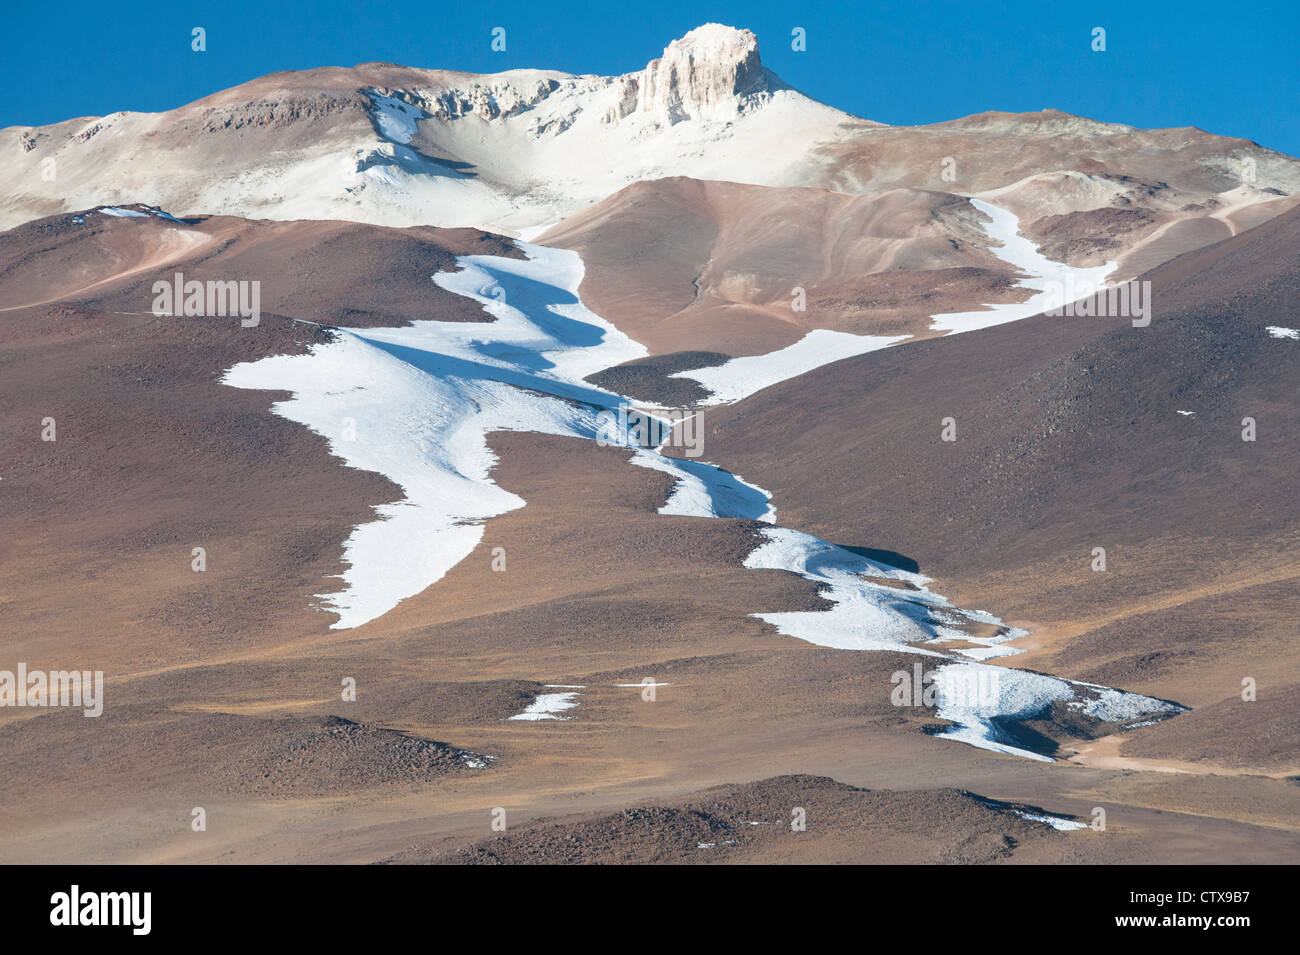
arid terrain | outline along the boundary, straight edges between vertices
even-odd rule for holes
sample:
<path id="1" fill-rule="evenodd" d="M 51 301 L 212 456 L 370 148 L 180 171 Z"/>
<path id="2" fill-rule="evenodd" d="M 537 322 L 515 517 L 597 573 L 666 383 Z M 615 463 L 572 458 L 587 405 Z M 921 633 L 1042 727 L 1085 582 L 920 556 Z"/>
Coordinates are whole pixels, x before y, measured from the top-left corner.
<path id="1" fill-rule="evenodd" d="M 176 110 L 0 130 L 11 149 L 0 248 L 0 670 L 104 672 L 103 716 L 52 706 L 0 705 L 0 752 L 14 768 L 0 785 L 0 862 L 519 864 L 594 863 L 1293 863 L 1300 860 L 1299 658 L 1300 613 L 1300 160 L 1201 130 L 1137 130 L 1061 114 L 989 113 L 925 127 L 886 127 L 803 97 L 762 66 L 754 34 L 710 24 L 674 43 L 641 73 L 607 78 L 522 70 L 484 77 L 379 64 L 270 75 Z M 1088 282 L 1106 266 L 1108 283 L 1148 282 L 1151 317 L 1042 315 L 1034 297 L 1059 274 Z M 898 678 L 944 667 L 1002 674 L 1002 695 L 977 707 L 897 704 Z M 257 318 L 158 309 L 156 289 L 177 275 L 202 283 L 257 283 Z M 617 410 L 696 415 L 657 441 L 602 440 Z M 140 143 L 158 152 L 156 169 L 123 171 Z M 30 173 L 49 155 L 65 170 L 54 184 Z M 1016 236 L 1056 272 L 1015 259 Z M 574 165 L 604 149 L 601 175 Z"/>

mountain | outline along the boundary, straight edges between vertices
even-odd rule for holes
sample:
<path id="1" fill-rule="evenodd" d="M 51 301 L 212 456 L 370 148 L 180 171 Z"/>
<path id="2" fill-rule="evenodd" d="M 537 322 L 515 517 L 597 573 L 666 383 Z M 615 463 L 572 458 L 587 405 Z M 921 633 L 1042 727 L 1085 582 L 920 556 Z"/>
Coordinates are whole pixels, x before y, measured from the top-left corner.
<path id="1" fill-rule="evenodd" d="M 1175 721 L 1133 733 L 1124 753 L 1157 753 L 1182 760 L 1228 758 L 1228 764 L 1277 769 L 1291 759 L 1275 749 L 1276 727 L 1295 719 L 1295 687 L 1300 676 L 1290 637 L 1300 575 L 1300 500 L 1294 492 L 1296 449 L 1300 434 L 1300 209 L 1151 270 L 1153 321 L 1143 329 L 1122 318 L 1039 316 L 983 331 L 908 344 L 831 364 L 724 408 L 705 409 L 705 455 L 770 491 L 784 522 L 829 540 L 901 552 L 948 592 L 998 608 L 1033 634 L 1009 665 L 1045 669 L 1208 708 L 1195 740 Z M 1267 703 L 1242 711 L 1241 681 L 1259 671 L 1269 673 Z M 942 441 L 943 422 L 954 419 L 955 441 Z M 1096 547 L 1105 549 L 1105 571 L 1094 569 Z"/>
<path id="2" fill-rule="evenodd" d="M 1047 239 L 1066 222 L 1069 240 L 1051 240 L 1072 264 L 1132 257 L 1137 269 L 1231 234 L 1238 221 L 1276 213 L 1300 190 L 1300 162 L 1251 143 L 1187 129 L 1145 131 L 1050 111 L 1022 114 L 988 113 L 925 127 L 891 127 L 855 117 L 803 96 L 764 67 L 752 32 L 709 23 L 674 41 L 644 69 L 617 77 L 579 76 L 537 69 L 478 75 L 377 64 L 271 74 L 165 113 L 120 113 L 44 126 L 0 130 L 0 144 L 14 157 L 3 172 L 0 226 L 103 204 L 146 203 L 183 217 L 220 214 L 272 219 L 342 219 L 400 226 L 482 227 L 511 234 L 532 234 L 636 182 L 681 177 L 862 195 L 909 189 L 990 196 L 1019 214 L 1031 234 Z"/>
<path id="3" fill-rule="evenodd" d="M 1294 631 L 1300 514 L 1293 493 L 1300 337 L 1300 162 L 1196 129 L 1143 131 L 1056 113 L 990 113 L 923 127 L 884 127 L 808 99 L 766 70 L 751 33 L 709 24 L 676 41 L 643 70 L 612 78 L 527 70 L 482 77 L 380 64 L 273 74 L 175 110 L 0 131 L 12 151 L 0 207 L 0 615 L 9 667 L 103 669 L 106 707 L 95 720 L 70 707 L 0 707 L 0 747 L 23 772 L 7 777 L 0 857 L 36 861 L 740 861 L 1091 862 L 1284 861 L 1299 852 Z M 1048 281 L 1148 280 L 1153 321 L 1041 315 Z M 258 316 L 158 305 L 157 285 L 257 290 Z M 678 422 L 663 446 L 619 419 L 639 400 Z M 211 811 L 206 837 L 189 828 L 191 806 Z M 1111 814 L 1109 831 L 1083 831 L 1097 806 Z M 809 830 L 794 834 L 789 808 L 808 810 Z M 509 812 L 509 833 L 488 828 L 498 806 Z"/>
<path id="4" fill-rule="evenodd" d="M 582 288 L 584 299 L 656 354 L 695 350 L 730 356 L 758 354 L 789 346 L 817 327 L 861 334 L 927 334 L 931 315 L 989 302 L 1014 301 L 1014 268 L 991 253 L 982 214 L 964 198 L 943 192 L 901 189 L 864 196 L 806 188 L 782 188 L 676 178 L 633 184 L 540 235 L 538 241 L 576 250 L 588 267 Z M 793 308 L 795 287 L 804 288 L 803 309 Z"/>
<path id="5" fill-rule="evenodd" d="M 521 255 L 508 239 L 473 230 L 393 229 L 339 221 L 252 221 L 229 217 L 198 217 L 182 220 L 142 206 L 108 207 L 28 223 L 5 232 L 0 240 L 0 311 L 9 312 L 55 303 L 83 311 L 101 310 L 108 314 L 145 315 L 152 309 L 154 281 L 172 282 L 178 269 L 190 280 L 258 281 L 263 311 L 318 323 L 356 326 L 399 325 L 422 319 L 481 321 L 483 312 L 458 297 L 443 297 L 429 282 L 430 274 L 455 268 L 457 254 Z M 375 283 L 375 262 L 384 262 L 386 281 Z"/>
<path id="6" fill-rule="evenodd" d="M 120 113 L 100 119 L 71 121 L 51 127 L 6 129 L 0 139 L 23 158 L 13 171 L 15 185 L 32 176 L 8 206 L 2 224 L 98 203 L 144 201 L 184 214 L 223 213 L 272 218 L 341 218 L 390 224 L 473 225 L 515 230 L 553 222 L 631 182 L 674 172 L 714 179 L 761 159 L 753 173 L 764 181 L 802 178 L 796 167 L 809 161 L 810 144 L 836 137 L 841 124 L 871 125 L 801 96 L 762 67 L 754 34 L 709 24 L 676 41 L 642 71 L 618 77 L 576 76 L 552 71 L 518 70 L 487 76 L 410 69 L 384 64 L 273 74 L 161 115 Z M 60 181 L 43 182 L 39 173 L 44 159 L 55 158 Z"/>

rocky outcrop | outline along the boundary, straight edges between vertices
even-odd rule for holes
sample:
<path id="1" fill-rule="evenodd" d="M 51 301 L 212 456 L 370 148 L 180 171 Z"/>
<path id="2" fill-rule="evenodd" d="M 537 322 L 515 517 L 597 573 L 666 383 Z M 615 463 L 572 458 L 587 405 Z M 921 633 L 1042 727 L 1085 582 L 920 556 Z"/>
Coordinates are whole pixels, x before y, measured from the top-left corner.
<path id="1" fill-rule="evenodd" d="M 528 110 L 560 88 L 558 80 L 547 78 L 525 81 L 501 78 L 485 82 L 476 82 L 466 87 L 417 93 L 409 97 L 429 115 L 445 122 L 471 115 L 487 120 L 511 116 Z M 389 91 L 390 95 L 401 95 L 401 91 Z"/>
<path id="2" fill-rule="evenodd" d="M 651 62 L 641 72 L 618 77 L 615 81 L 619 88 L 618 99 L 607 119 L 613 121 L 639 111 L 653 114 L 663 125 L 672 125 L 685 120 L 729 118 L 767 100 L 770 96 L 769 75 L 762 65 L 756 36 L 750 30 L 740 30 L 716 24 L 705 24 L 669 44 L 662 57 Z"/>

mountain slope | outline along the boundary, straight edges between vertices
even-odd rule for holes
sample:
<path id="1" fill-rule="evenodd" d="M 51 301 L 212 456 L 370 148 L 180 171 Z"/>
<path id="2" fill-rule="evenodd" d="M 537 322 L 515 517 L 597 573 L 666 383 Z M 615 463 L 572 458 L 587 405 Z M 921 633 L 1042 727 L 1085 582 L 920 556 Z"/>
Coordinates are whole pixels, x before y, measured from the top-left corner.
<path id="1" fill-rule="evenodd" d="M 707 414 L 704 456 L 772 491 L 783 521 L 843 544 L 900 551 L 949 591 L 1033 628 L 1027 655 L 1010 664 L 1057 668 L 1083 679 L 1119 681 L 1129 688 L 1198 705 L 1237 699 L 1243 677 L 1266 672 L 1274 694 L 1299 677 L 1291 637 L 1300 567 L 1300 502 L 1295 493 L 1300 347 L 1283 329 L 1300 329 L 1300 209 L 1211 247 L 1187 254 L 1151 272 L 1154 320 L 1144 329 L 1119 318 L 1034 318 L 983 331 L 905 345 L 831 365 Z M 941 440 L 947 418 L 956 425 L 956 441 Z M 1093 568 L 1098 546 L 1107 552 L 1104 572 Z M 1254 421 L 1255 441 L 1242 440 L 1248 417 Z M 1268 743 L 1236 737 L 1242 749 Z"/>
<path id="2" fill-rule="evenodd" d="M 888 127 L 846 114 L 793 91 L 762 65 L 754 34 L 710 23 L 673 42 L 643 70 L 617 77 L 577 76 L 537 69 L 481 76 L 377 64 L 273 74 L 162 114 L 125 113 L 0 131 L 0 143 L 14 158 L 4 169 L 0 227 L 101 203 L 147 202 L 179 215 L 218 214 L 285 219 L 344 219 L 394 225 L 476 226 L 514 233 L 550 225 L 636 181 L 678 176 L 780 187 L 808 187 L 855 195 L 907 189 L 994 196 L 1046 237 L 1056 217 L 1109 209 L 1138 215 L 1085 216 L 1070 221 L 1069 261 L 1118 258 L 1140 245 L 1149 249 L 1139 268 L 1229 235 L 1246 210 L 1285 211 L 1275 203 L 1300 191 L 1300 162 L 1250 143 L 1189 129 L 1144 131 L 1049 111 L 1025 114 L 990 113 L 923 127 Z"/>
<path id="3" fill-rule="evenodd" d="M 982 217 L 964 198 L 944 193 L 903 189 L 864 197 L 813 189 L 764 187 L 676 178 L 634 184 L 539 236 L 539 242 L 577 250 L 587 265 L 583 298 L 655 353 L 695 349 L 735 356 L 769 352 L 793 343 L 815 327 L 861 334 L 926 334 L 931 314 L 1014 299 L 1012 268 L 988 252 Z M 804 288 L 803 309 L 794 308 L 794 287 Z"/>

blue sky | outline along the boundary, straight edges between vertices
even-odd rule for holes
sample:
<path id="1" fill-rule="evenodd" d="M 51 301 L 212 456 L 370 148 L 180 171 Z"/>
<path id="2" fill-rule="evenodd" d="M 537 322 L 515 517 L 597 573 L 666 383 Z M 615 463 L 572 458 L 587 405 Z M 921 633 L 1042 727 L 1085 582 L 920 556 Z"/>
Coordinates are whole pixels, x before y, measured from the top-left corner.
<path id="1" fill-rule="evenodd" d="M 664 2 L 642 5 L 619 2 L 371 2 L 129 2 L 113 4 L 73 2 L 10 4 L 0 42 L 6 80 L 0 88 L 0 125 L 36 125 L 117 110 L 166 110 L 271 71 L 376 61 L 481 72 L 539 66 L 577 73 L 617 74 L 639 69 L 671 40 L 704 21 L 748 27 L 758 34 L 765 63 L 795 88 L 849 112 L 891 124 L 922 124 L 992 109 L 1026 111 L 1052 107 L 1099 119 L 1146 127 L 1197 126 L 1300 156 L 1300 4 L 1293 0 L 1226 4 L 1192 0 L 1136 4 L 1101 2 L 954 2 L 800 3 L 753 0 L 744 3 Z M 207 53 L 190 51 L 190 30 L 197 25 L 207 29 Z M 792 52 L 789 32 L 797 25 L 807 30 L 807 52 Z M 1091 32 L 1097 25 L 1107 29 L 1107 52 L 1092 52 Z M 507 51 L 490 50 L 490 30 L 506 27 Z"/>

